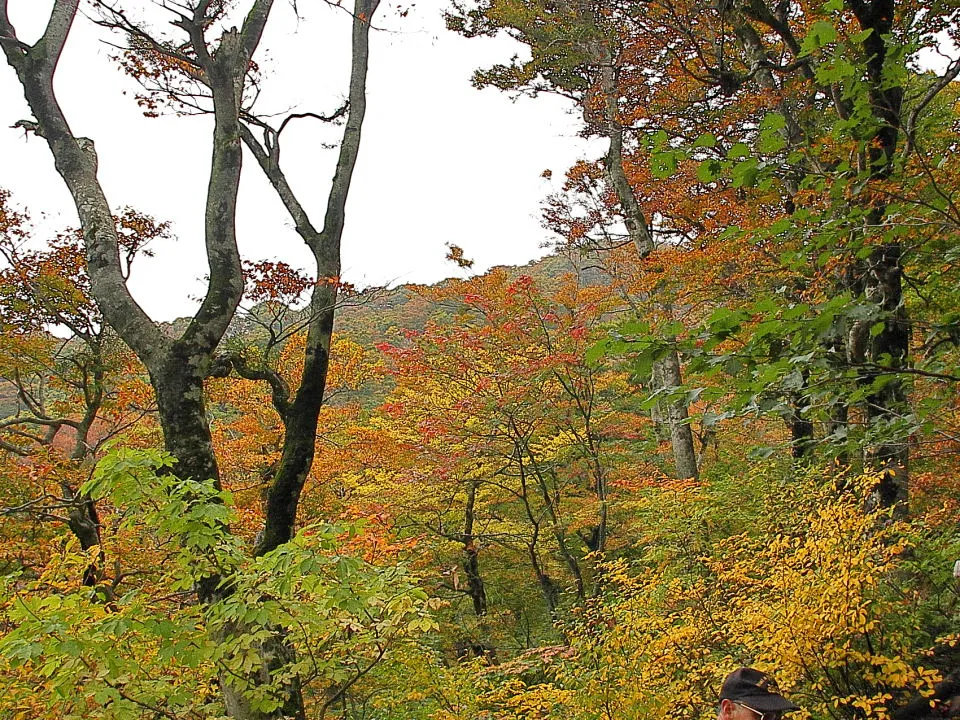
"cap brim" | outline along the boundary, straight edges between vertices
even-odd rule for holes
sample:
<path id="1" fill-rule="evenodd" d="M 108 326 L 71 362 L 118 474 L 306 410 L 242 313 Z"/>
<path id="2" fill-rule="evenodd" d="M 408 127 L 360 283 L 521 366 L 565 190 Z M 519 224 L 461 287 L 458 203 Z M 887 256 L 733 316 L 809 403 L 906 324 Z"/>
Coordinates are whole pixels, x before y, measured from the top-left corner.
<path id="1" fill-rule="evenodd" d="M 801 708 L 780 695 L 768 694 L 752 696 L 742 698 L 741 702 L 751 708 L 764 712 L 793 712 Z"/>

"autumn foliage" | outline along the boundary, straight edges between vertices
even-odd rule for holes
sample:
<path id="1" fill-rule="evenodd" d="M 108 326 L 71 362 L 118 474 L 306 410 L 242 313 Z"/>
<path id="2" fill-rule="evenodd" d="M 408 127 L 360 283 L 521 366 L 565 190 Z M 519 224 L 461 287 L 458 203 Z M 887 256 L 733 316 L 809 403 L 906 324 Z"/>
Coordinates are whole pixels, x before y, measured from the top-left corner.
<path id="1" fill-rule="evenodd" d="M 507 34 L 526 48 L 516 58 L 478 71 L 473 82 L 525 97 L 549 92 L 567 98 L 604 151 L 575 163 L 540 210 L 557 252 L 535 264 L 475 274 L 466 248 L 448 242 L 447 255 L 463 278 L 428 286 L 358 290 L 345 279 L 279 172 L 279 130 L 250 115 L 236 118 L 264 132 L 264 144 L 245 138 L 318 262 L 314 273 L 275 259 L 236 262 L 236 316 L 219 318 L 221 339 L 194 366 L 188 400 L 208 438 L 211 477 L 193 477 L 162 446 L 177 415 L 176 382 L 165 385 L 162 409 L 156 376 L 118 338 L 93 294 L 82 233 L 68 228 L 43 243 L 11 193 L 0 189 L 0 538 L 0 709 L 10 718 L 304 718 L 456 720 L 714 718 L 718 687 L 729 670 L 748 664 L 771 673 L 801 709 L 794 717 L 818 720 L 912 720 L 958 716 L 960 664 L 960 460 L 960 312 L 956 58 L 936 73 L 920 65 L 921 50 L 954 53 L 960 18 L 950 3 L 831 0 L 827 2 L 533 2 L 482 0 L 453 7 L 447 24 L 465 36 Z M 147 87 L 140 106 L 151 115 L 209 92 L 214 57 L 135 35 L 122 67 Z M 112 221 L 121 276 L 172 238 L 169 224 L 125 208 Z M 173 349 L 198 333 L 149 325 Z M 251 94 L 260 68 L 246 62 L 232 82 Z M 200 3 L 211 23 L 222 21 L 231 3 Z"/>

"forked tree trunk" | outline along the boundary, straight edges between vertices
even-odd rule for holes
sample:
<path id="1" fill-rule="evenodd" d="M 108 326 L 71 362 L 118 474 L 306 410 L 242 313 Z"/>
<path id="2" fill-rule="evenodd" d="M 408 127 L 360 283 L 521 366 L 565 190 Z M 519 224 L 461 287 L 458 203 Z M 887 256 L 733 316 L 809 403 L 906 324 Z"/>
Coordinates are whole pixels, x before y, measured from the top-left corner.
<path id="1" fill-rule="evenodd" d="M 187 32 L 211 95 L 214 111 L 213 151 L 206 204 L 205 235 L 209 273 L 208 289 L 198 311 L 179 338 L 172 340 L 163 334 L 129 294 L 121 267 L 118 238 L 111 211 L 97 177 L 97 156 L 91 140 L 73 136 L 53 89 L 53 75 L 78 9 L 78 0 L 56 0 L 43 36 L 31 47 L 19 41 L 8 17 L 6 0 L 0 0 L 0 45 L 19 79 L 36 122 L 27 124 L 48 142 L 57 170 L 73 196 L 83 231 L 92 293 L 105 319 L 145 364 L 155 390 L 166 447 L 177 460 L 174 470 L 181 477 L 220 482 L 204 407 L 203 386 L 215 350 L 234 315 L 244 288 L 235 229 L 237 196 L 242 158 L 239 117 L 244 81 L 272 5 L 272 0 L 255 0 L 240 30 L 225 31 L 216 52 L 210 55 L 204 37 L 207 3 L 197 4 L 193 18 L 182 16 L 178 24 Z M 285 717 L 305 717 L 298 685 L 286 689 L 280 710 L 268 713 L 255 710 L 226 674 L 220 681 L 228 714 L 242 720 L 265 720 Z M 208 578 L 197 591 L 202 602 L 214 602 L 226 592 L 217 578 Z M 269 682 L 269 664 L 243 681 L 256 686 Z M 268 641 L 270 653 L 279 658 L 288 646 L 280 635 Z"/>
<path id="2" fill-rule="evenodd" d="M 241 126 L 241 137 L 258 162 L 294 221 L 297 231 L 314 256 L 317 281 L 311 297 L 304 355 L 304 364 L 299 386 L 293 400 L 277 408 L 284 425 L 284 438 L 281 458 L 272 484 L 268 492 L 264 532 L 256 550 L 258 555 L 268 552 L 293 538 L 300 496 L 314 459 L 319 414 L 324 398 L 341 264 L 340 245 L 345 222 L 346 203 L 361 144 L 361 135 L 366 109 L 366 82 L 369 59 L 369 36 L 372 20 L 381 0 L 355 0 L 353 12 L 351 70 L 349 93 L 349 110 L 332 185 L 328 195 L 323 228 L 318 232 L 280 167 L 280 133 L 265 127 L 265 142 L 261 145 L 248 128 Z"/>

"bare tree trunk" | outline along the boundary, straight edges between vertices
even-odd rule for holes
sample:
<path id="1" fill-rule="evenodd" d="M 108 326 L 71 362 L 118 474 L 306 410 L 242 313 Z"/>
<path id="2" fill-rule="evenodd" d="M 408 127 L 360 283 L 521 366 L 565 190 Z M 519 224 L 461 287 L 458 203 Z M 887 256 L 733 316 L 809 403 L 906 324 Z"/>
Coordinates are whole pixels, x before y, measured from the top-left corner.
<path id="1" fill-rule="evenodd" d="M 476 495 L 479 483 L 478 481 L 469 481 L 467 485 L 467 495 L 464 513 L 464 528 L 461 539 L 464 550 L 464 556 L 463 566 L 467 582 L 467 591 L 472 601 L 475 614 L 480 618 L 487 613 L 488 606 L 485 588 L 479 565 L 479 549 L 474 531 Z"/>
<path id="2" fill-rule="evenodd" d="M 624 130 L 619 118 L 617 72 L 613 56 L 606 42 L 598 42 L 596 52 L 599 57 L 601 88 L 603 94 L 605 131 L 610 143 L 605 162 L 608 179 L 616 194 L 630 239 L 642 259 L 656 249 L 650 227 L 624 169 L 623 146 Z M 655 424 L 663 423 L 670 439 L 673 451 L 676 475 L 680 478 L 696 477 L 698 472 L 692 432 L 689 426 L 687 405 L 684 401 L 673 399 L 664 404 L 658 404 L 658 413 L 653 417 Z M 682 385 L 679 357 L 675 350 L 654 365 L 655 390 L 669 391 Z"/>
<path id="3" fill-rule="evenodd" d="M 667 400 L 667 422 L 670 429 L 671 443 L 675 461 L 675 472 L 677 479 L 696 478 L 698 474 L 697 459 L 694 444 L 693 434 L 690 426 L 687 403 L 683 398 Z M 660 362 L 664 390 L 670 391 L 682 387 L 682 381 L 679 356 L 675 350 L 671 350 Z"/>
<path id="4" fill-rule="evenodd" d="M 623 151 L 624 129 L 619 119 L 617 73 L 612 54 L 606 42 L 597 42 L 597 49 L 600 65 L 601 89 L 603 96 L 605 133 L 610 141 L 605 161 L 605 166 L 609 182 L 614 189 L 620 205 L 628 235 L 639 255 L 645 257 L 654 250 L 654 242 L 649 226 L 624 169 L 623 160 Z"/>
<path id="5" fill-rule="evenodd" d="M 328 197 L 323 229 L 318 231 L 294 193 L 279 165 L 280 151 L 280 133 L 264 126 L 264 145 L 259 143 L 248 128 L 241 126 L 241 135 L 294 220 L 298 232 L 313 254 L 318 281 L 311 297 L 303 370 L 299 387 L 293 400 L 278 408 L 285 427 L 282 457 L 268 494 L 265 528 L 256 553 L 266 553 L 291 539 L 294 533 L 300 495 L 314 458 L 319 413 L 324 397 L 337 295 L 337 283 L 341 272 L 340 249 L 345 220 L 345 207 L 361 143 L 361 132 L 366 110 L 366 81 L 369 59 L 369 34 L 372 20 L 381 0 L 355 0 L 352 35 L 352 64 L 349 95 L 349 111 L 334 177 Z"/>
<path id="6" fill-rule="evenodd" d="M 651 407 L 650 416 L 653 423 L 655 436 L 658 443 L 670 441 L 671 437 L 666 403 L 662 398 L 658 398 L 655 404 Z M 659 360 L 652 363 L 649 387 L 651 393 L 655 393 L 664 387 L 663 361 Z"/>
<path id="7" fill-rule="evenodd" d="M 272 0 L 255 0 L 240 30 L 232 29 L 222 35 L 216 53 L 210 54 L 204 38 L 209 3 L 197 4 L 192 17 L 181 15 L 177 25 L 186 31 L 210 93 L 214 112 L 213 152 L 206 204 L 205 236 L 209 273 L 207 292 L 198 311 L 180 338 L 172 340 L 163 335 L 127 290 L 119 254 L 119 242 L 111 210 L 97 178 L 97 159 L 92 140 L 74 137 L 53 91 L 53 75 L 78 9 L 78 0 L 56 0 L 43 37 L 31 47 L 19 41 L 8 17 L 5 0 L 0 0 L 0 45 L 19 78 L 36 123 L 23 123 L 47 141 L 58 171 L 73 196 L 83 231 L 91 289 L 105 320 L 135 352 L 147 368 L 155 390 L 166 447 L 178 461 L 174 471 L 181 477 L 220 482 L 204 407 L 203 386 L 215 349 L 234 315 L 244 288 L 235 229 L 237 195 L 242 161 L 239 115 L 246 74 L 273 4 Z M 266 720 L 285 716 L 304 717 L 299 685 L 287 689 L 280 709 L 272 713 L 257 712 L 226 675 L 220 680 L 228 714 L 242 720 Z M 198 593 L 202 602 L 214 602 L 230 589 L 221 588 L 218 577 L 201 583 Z M 270 666 L 246 680 L 257 686 L 269 682 Z M 281 637 L 276 639 L 278 651 L 287 648 Z"/>

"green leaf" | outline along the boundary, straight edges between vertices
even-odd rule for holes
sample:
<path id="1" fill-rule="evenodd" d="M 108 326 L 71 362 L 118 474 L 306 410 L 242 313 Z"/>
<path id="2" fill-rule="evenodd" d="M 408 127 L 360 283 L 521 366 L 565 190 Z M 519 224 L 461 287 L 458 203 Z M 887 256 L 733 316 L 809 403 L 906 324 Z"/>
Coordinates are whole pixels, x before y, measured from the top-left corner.
<path id="1" fill-rule="evenodd" d="M 780 113 L 772 112 L 765 115 L 760 124 L 760 129 L 779 130 L 786 127 L 786 118 Z"/>
<path id="2" fill-rule="evenodd" d="M 664 147 L 669 142 L 669 137 L 663 129 L 659 130 L 650 137 L 651 149 L 657 150 Z"/>
<path id="3" fill-rule="evenodd" d="M 835 27 L 831 23 L 821 20 L 812 24 L 807 34 L 802 41 L 800 56 L 810 55 L 815 50 L 822 48 L 826 45 L 835 41 L 837 37 L 837 32 Z"/>
<path id="4" fill-rule="evenodd" d="M 743 233 L 742 229 L 735 225 L 731 225 L 721 232 L 718 239 L 725 241 L 735 239 Z"/>
<path id="5" fill-rule="evenodd" d="M 774 312 L 777 308 L 777 301 L 772 297 L 766 297 L 755 303 L 751 311 L 756 314 L 768 314 Z"/>
<path id="6" fill-rule="evenodd" d="M 699 136 L 693 144 L 693 148 L 699 148 L 714 147 L 717 142 L 716 136 L 712 133 L 704 133 Z"/>
<path id="7" fill-rule="evenodd" d="M 667 151 L 663 152 L 656 152 L 652 154 L 650 160 L 651 172 L 656 179 L 665 179 L 673 175 L 677 168 L 677 153 L 674 151 Z"/>
<path id="8" fill-rule="evenodd" d="M 793 221 L 788 217 L 783 217 L 775 222 L 769 227 L 768 232 L 772 235 L 778 235 L 789 231 L 793 225 Z"/>
<path id="9" fill-rule="evenodd" d="M 709 183 L 716 181 L 720 176 L 722 169 L 721 163 L 716 160 L 712 159 L 701 162 L 698 168 L 697 177 L 700 182 Z"/>
<path id="10" fill-rule="evenodd" d="M 660 332 L 663 337 L 669 338 L 673 338 L 683 333 L 686 327 L 680 321 L 673 321 L 666 324 L 660 328 Z"/>
<path id="11" fill-rule="evenodd" d="M 785 148 L 787 144 L 785 138 L 778 132 L 764 132 L 760 134 L 757 145 L 759 151 L 765 153 L 775 153 Z"/>
<path id="12" fill-rule="evenodd" d="M 609 354 L 610 351 L 611 339 L 603 339 L 588 348 L 585 354 L 585 359 L 588 364 L 594 365 Z"/>
<path id="13" fill-rule="evenodd" d="M 831 62 L 822 64 L 817 67 L 816 76 L 818 81 L 825 84 L 839 83 L 850 78 L 854 78 L 858 72 L 856 67 L 843 57 L 833 58 Z"/>
<path id="14" fill-rule="evenodd" d="M 784 309 L 782 312 L 782 316 L 784 320 L 795 320 L 805 315 L 809 310 L 809 305 L 804 303 L 800 303 Z"/>
<path id="15" fill-rule="evenodd" d="M 751 187 L 755 185 L 759 174 L 759 161 L 755 158 L 750 158 L 737 163 L 734 167 L 732 173 L 732 178 L 734 187 Z"/>

